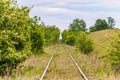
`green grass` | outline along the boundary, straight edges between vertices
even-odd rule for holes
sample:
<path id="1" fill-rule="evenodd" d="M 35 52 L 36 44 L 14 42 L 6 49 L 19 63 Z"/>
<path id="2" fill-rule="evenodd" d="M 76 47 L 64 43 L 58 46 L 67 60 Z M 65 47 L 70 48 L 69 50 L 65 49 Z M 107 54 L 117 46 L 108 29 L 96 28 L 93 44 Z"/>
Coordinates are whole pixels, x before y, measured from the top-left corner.
<path id="1" fill-rule="evenodd" d="M 102 57 L 103 56 L 104 56 L 108 55 L 111 48 L 111 38 L 115 36 L 116 34 L 116 30 L 101 30 L 103 31 L 98 31 L 91 33 L 90 34 L 91 38 L 92 37 L 94 44 L 95 50 L 94 50 L 97 54 L 98 52 L 98 55 Z"/>

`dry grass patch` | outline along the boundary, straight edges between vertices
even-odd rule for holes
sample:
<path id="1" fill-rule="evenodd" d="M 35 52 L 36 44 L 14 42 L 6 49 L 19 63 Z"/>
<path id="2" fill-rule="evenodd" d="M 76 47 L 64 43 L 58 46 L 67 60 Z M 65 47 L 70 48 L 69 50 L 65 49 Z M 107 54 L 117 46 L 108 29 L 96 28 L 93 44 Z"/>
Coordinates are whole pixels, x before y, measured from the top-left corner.
<path id="1" fill-rule="evenodd" d="M 45 80 L 82 80 L 82 78 L 78 71 L 76 67 L 71 60 L 69 56 L 63 46 L 64 45 L 59 45 L 57 51 L 56 55 L 53 60 L 51 64 L 50 63 L 50 67 L 49 67 L 44 79 Z"/>
<path id="2" fill-rule="evenodd" d="M 100 57 L 99 57 L 98 53 L 94 52 L 90 54 L 86 55 L 85 54 L 81 54 L 79 50 L 74 47 L 68 46 L 67 46 L 75 59 L 79 65 L 82 69 L 84 73 L 85 73 L 89 80 L 119 80 L 120 79 L 120 75 L 118 75 L 116 76 L 111 69 L 110 65 L 107 61 L 107 60 Z"/>
<path id="3" fill-rule="evenodd" d="M 48 61 L 50 58 L 54 50 L 55 46 L 51 46 L 49 47 L 45 47 L 45 53 L 44 53 L 40 55 L 32 55 L 29 59 L 25 60 L 26 61 L 20 64 L 12 75 L 11 77 L 3 78 L 0 79 L 0 80 L 4 79 L 2 80 L 9 80 L 7 79 L 12 80 L 39 80 L 41 75 L 42 75 L 42 73 L 44 69 L 48 62 Z"/>

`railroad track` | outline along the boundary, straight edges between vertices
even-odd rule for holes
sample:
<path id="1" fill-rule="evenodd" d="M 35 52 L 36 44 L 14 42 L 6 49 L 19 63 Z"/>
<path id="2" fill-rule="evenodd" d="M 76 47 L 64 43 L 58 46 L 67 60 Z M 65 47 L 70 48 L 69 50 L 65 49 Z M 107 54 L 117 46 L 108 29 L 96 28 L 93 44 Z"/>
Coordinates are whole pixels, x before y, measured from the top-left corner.
<path id="1" fill-rule="evenodd" d="M 88 80 L 88 79 L 85 74 L 84 74 L 82 70 L 77 63 L 71 54 L 69 50 L 69 49 L 66 48 L 66 50 L 72 61 L 74 63 L 78 70 L 80 74 L 83 78 L 84 80 Z"/>
<path id="2" fill-rule="evenodd" d="M 71 60 L 76 67 L 79 72 L 79 73 L 82 77 L 84 80 L 88 80 L 88 79 L 79 66 L 76 62 L 72 55 L 71 54 L 69 50 L 66 46 L 65 44 L 64 46 L 63 46 L 66 52 L 69 56 Z M 53 53 L 53 54 L 49 60 L 48 63 L 45 68 L 43 72 L 41 78 L 40 76 L 40 80 L 43 80 L 46 73 L 52 61 L 52 60 L 57 52 L 57 46 L 56 48 Z"/>
<path id="3" fill-rule="evenodd" d="M 44 80 L 43 79 L 47 71 L 50 64 L 52 60 L 55 55 L 57 48 L 56 46 L 55 52 L 54 50 L 53 54 L 49 60 L 46 67 L 45 68 L 41 77 L 40 76 L 40 80 Z"/>

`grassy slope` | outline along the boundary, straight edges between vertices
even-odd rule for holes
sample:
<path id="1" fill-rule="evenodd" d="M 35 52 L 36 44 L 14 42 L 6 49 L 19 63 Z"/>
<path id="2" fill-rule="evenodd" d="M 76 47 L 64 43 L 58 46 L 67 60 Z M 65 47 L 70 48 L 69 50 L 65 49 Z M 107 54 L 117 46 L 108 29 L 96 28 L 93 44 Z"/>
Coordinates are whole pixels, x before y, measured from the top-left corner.
<path id="1" fill-rule="evenodd" d="M 99 56 L 104 56 L 108 54 L 111 47 L 110 43 L 111 45 L 111 37 L 115 36 L 116 34 L 116 30 L 101 30 L 103 31 L 99 31 L 91 33 L 90 32 L 90 36 L 91 36 L 93 40 L 95 45 L 94 44 L 95 48 L 95 52 L 99 54 Z"/>
<path id="2" fill-rule="evenodd" d="M 99 31 L 91 33 L 90 34 L 91 38 L 92 37 L 94 44 L 95 50 L 91 53 L 93 54 L 85 55 L 80 53 L 79 50 L 74 47 L 68 46 L 68 47 L 72 53 L 72 54 L 76 60 L 77 62 L 81 67 L 89 79 L 90 80 L 119 80 L 120 78 L 119 74 L 118 76 L 115 76 L 111 69 L 111 68 L 108 62 L 106 61 L 109 61 L 105 58 L 101 58 L 102 56 L 109 55 L 109 51 L 111 48 L 110 43 L 111 45 L 111 38 L 115 36 L 116 34 L 116 30 L 101 30 L 103 31 Z M 77 53 L 79 54 L 76 54 Z"/>

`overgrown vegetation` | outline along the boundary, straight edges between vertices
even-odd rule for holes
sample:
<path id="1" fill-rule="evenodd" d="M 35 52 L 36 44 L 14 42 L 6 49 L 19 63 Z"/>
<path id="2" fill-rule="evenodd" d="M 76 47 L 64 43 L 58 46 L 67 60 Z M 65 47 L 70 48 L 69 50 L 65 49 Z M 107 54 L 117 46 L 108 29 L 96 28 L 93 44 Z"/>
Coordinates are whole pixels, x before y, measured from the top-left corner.
<path id="1" fill-rule="evenodd" d="M 65 41 L 65 43 L 72 46 L 75 45 L 76 41 L 75 37 L 76 38 L 73 34 L 70 35 L 68 35 Z"/>
<path id="2" fill-rule="evenodd" d="M 76 45 L 79 49 L 80 51 L 87 54 L 88 53 L 92 52 L 94 48 L 93 46 L 93 42 L 90 36 L 88 36 L 88 34 L 84 32 L 79 32 L 76 40 Z"/>
<path id="3" fill-rule="evenodd" d="M 76 47 L 80 49 L 79 50 L 83 53 L 88 53 L 92 52 L 94 47 L 93 48 L 93 43 L 91 38 L 90 40 L 90 35 L 89 37 L 86 31 L 87 30 L 86 27 L 86 23 L 82 20 L 77 19 L 73 20 L 73 21 L 72 25 L 71 23 L 68 30 L 64 30 L 62 34 L 62 41 L 67 44 L 69 45 L 76 46 L 78 46 Z"/>
<path id="4" fill-rule="evenodd" d="M 8 0 L 4 1 L 6 0 L 1 0 L 0 3 L 0 74 L 3 75 L 5 74 L 10 75 L 11 72 L 13 68 L 17 68 L 16 67 L 19 63 L 23 61 L 31 54 L 30 51 L 31 47 L 30 38 L 30 32 L 31 26 L 30 21 L 31 23 L 31 18 L 29 17 L 29 13 L 30 9 L 26 7 L 19 8 L 13 5 L 14 1 L 13 2 Z"/>
<path id="5" fill-rule="evenodd" d="M 105 73 L 103 74 L 107 74 L 100 77 L 106 76 L 105 80 L 107 79 L 108 80 L 118 80 L 120 79 L 116 77 L 120 77 L 119 74 L 120 67 L 119 65 L 120 61 L 119 63 L 119 57 L 118 59 L 119 55 L 118 56 L 119 52 L 119 48 L 118 50 L 119 46 L 119 41 L 118 43 L 119 39 L 118 34 L 119 34 L 119 30 L 117 29 L 107 29 L 109 30 L 95 31 L 97 32 L 90 33 L 90 35 L 92 38 L 94 42 L 95 48 L 94 52 L 92 53 L 95 54 L 98 56 L 98 60 L 102 61 L 100 62 L 102 63 L 106 63 L 102 66 L 101 67 L 106 70 L 102 71 Z M 102 64 L 98 64 L 98 66 L 100 65 Z"/>
<path id="6" fill-rule="evenodd" d="M 17 3 L 16 0 L 0 0 L 0 75 L 11 75 L 12 70 L 16 68 L 18 64 L 22 62 L 26 59 L 32 54 L 39 54 L 43 52 L 44 51 L 43 48 L 44 44 L 57 43 L 59 39 L 59 36 L 60 32 L 58 28 L 54 27 L 46 27 L 41 21 L 40 23 L 40 18 L 36 16 L 32 18 L 29 16 L 30 10 L 30 8 L 26 7 L 18 7 L 16 3 Z M 45 43 L 48 42 L 50 43 Z M 46 35 L 47 34 L 49 35 Z"/>
<path id="7" fill-rule="evenodd" d="M 29 15 L 31 9 L 27 7 L 18 7 L 16 3 L 16 0 L 0 0 L 0 75 L 2 76 L 7 75 L 7 76 L 11 75 L 12 71 L 22 62 L 26 60 L 28 58 L 33 54 L 40 54 L 44 52 L 44 49 L 43 49 L 45 45 L 57 44 L 59 42 L 60 30 L 55 26 L 46 26 L 42 21 L 41 23 L 40 17 L 34 16 L 36 17 L 31 18 Z M 68 29 L 69 30 L 64 30 L 62 34 L 62 42 L 67 44 L 73 46 L 77 47 L 81 52 L 86 54 L 91 53 L 94 49 L 93 42 L 87 31 L 86 24 L 84 20 L 78 18 L 73 20 Z M 101 49 L 96 49 L 94 53 L 98 54 L 97 55 L 105 48 L 103 52 L 104 55 L 107 54 L 107 58 L 109 56 L 110 63 L 113 69 L 115 69 L 116 72 L 120 73 L 120 34 L 118 31 L 118 36 L 114 38 L 112 44 L 112 49 L 110 46 L 110 50 L 111 49 L 109 54 L 106 53 L 107 51 L 105 47 L 109 47 L 105 45 L 109 44 L 109 41 L 103 38 L 106 36 L 102 36 L 106 33 L 102 33 L 101 36 L 97 35 L 98 36 L 101 37 L 97 42 L 96 36 L 92 37 L 95 39 L 94 43 L 98 43 L 94 46 Z M 97 19 L 94 25 L 95 26 L 90 27 L 90 32 L 93 32 L 108 29 L 113 29 L 115 24 L 115 22 L 113 18 L 112 17 L 108 17 L 108 23 L 106 20 L 102 19 Z M 102 74 L 103 73 L 105 72 L 105 68 L 104 70 L 100 65 L 101 69 L 102 70 L 98 69 L 98 71 L 100 70 Z M 103 43 L 104 41 L 104 43 L 101 47 L 101 43 Z M 88 57 L 87 55 L 81 54 Z M 108 67 L 108 63 L 106 68 L 107 68 Z M 98 44 L 100 41 L 102 42 L 100 43 Z M 97 58 L 98 59 L 99 55 Z"/>
<path id="8" fill-rule="evenodd" d="M 60 30 L 55 26 L 46 26 L 45 29 L 45 45 L 55 44 L 59 42 Z"/>
<path id="9" fill-rule="evenodd" d="M 108 62 L 110 62 L 112 67 L 115 71 L 116 72 L 120 73 L 120 32 L 118 30 L 117 33 L 117 37 L 114 37 L 112 41 L 112 45 L 111 43 L 112 47 L 112 48 L 110 52 L 109 59 L 110 61 Z"/>

